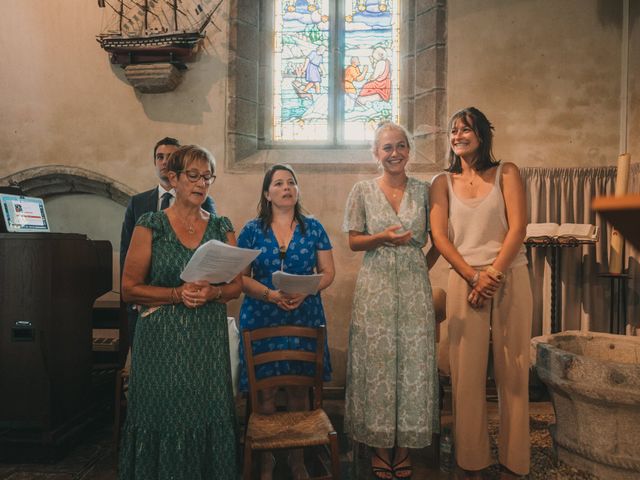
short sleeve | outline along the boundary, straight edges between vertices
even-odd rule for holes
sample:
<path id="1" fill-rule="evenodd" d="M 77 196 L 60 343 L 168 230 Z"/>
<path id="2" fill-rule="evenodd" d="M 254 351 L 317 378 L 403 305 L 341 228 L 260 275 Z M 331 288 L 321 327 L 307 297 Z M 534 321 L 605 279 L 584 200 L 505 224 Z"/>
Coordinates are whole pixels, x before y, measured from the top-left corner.
<path id="1" fill-rule="evenodd" d="M 223 216 L 219 217 L 218 216 L 219 221 L 220 231 L 225 234 L 229 232 L 233 232 L 235 231 L 233 226 L 232 223 L 228 217 Z"/>
<path id="2" fill-rule="evenodd" d="M 314 219 L 307 219 L 308 226 L 310 231 L 309 232 L 315 240 L 316 246 L 316 250 L 331 250 L 332 246 L 329 238 L 324 228 L 320 222 Z"/>
<path id="3" fill-rule="evenodd" d="M 137 222 L 136 221 L 136 226 L 142 226 L 150 229 L 155 233 L 153 234 L 160 233 L 164 230 L 163 216 L 166 215 L 162 212 L 146 212 L 140 216 Z"/>
<path id="4" fill-rule="evenodd" d="M 238 236 L 237 241 L 237 246 L 241 248 L 254 248 L 255 241 L 256 221 L 252 220 L 245 224 L 241 230 Z"/>
<path id="5" fill-rule="evenodd" d="M 345 211 L 344 220 L 342 228 L 344 232 L 355 231 L 362 232 L 366 232 L 366 213 L 364 201 L 363 186 L 362 182 L 358 182 L 353 187 L 348 197 Z"/>

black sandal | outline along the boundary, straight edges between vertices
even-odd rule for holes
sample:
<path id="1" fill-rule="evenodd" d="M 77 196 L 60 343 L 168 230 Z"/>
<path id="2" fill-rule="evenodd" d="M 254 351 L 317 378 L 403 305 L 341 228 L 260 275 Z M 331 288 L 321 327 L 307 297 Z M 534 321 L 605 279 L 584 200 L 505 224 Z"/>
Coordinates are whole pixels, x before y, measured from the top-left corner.
<path id="1" fill-rule="evenodd" d="M 383 467 L 371 465 L 373 475 L 376 479 L 381 480 L 393 480 L 394 476 L 394 471 L 392 465 L 381 457 L 374 451 L 373 455 L 379 459 L 387 467 Z M 384 474 L 388 474 L 390 476 L 384 476 Z"/>
<path id="2" fill-rule="evenodd" d="M 407 454 L 402 460 L 393 465 L 393 472 L 394 478 L 402 480 L 407 480 L 411 479 L 413 471 L 413 465 L 403 466 L 396 466 L 403 463 L 409 459 L 409 454 Z M 402 476 L 397 475 L 397 472 L 408 472 L 408 475 Z"/>

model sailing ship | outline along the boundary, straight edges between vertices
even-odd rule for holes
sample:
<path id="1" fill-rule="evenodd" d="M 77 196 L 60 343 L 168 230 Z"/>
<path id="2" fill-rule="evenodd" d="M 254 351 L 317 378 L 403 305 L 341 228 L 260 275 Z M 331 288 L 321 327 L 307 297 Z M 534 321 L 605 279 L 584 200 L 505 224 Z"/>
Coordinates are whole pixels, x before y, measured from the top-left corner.
<path id="1" fill-rule="evenodd" d="M 204 31 L 223 0 L 98 0 L 99 7 L 111 10 L 111 20 L 97 37 L 98 42 L 104 50 L 110 53 L 111 63 L 125 65 L 165 62 L 184 67 L 183 63 L 193 60 L 205 35 Z"/>

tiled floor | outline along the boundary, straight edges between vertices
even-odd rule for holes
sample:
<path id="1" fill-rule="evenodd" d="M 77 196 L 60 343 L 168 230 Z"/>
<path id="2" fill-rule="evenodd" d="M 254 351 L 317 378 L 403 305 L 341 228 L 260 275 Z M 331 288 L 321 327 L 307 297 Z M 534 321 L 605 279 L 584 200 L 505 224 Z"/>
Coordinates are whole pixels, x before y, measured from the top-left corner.
<path id="1" fill-rule="evenodd" d="M 88 434 L 85 440 L 58 463 L 49 465 L 35 464 L 0 464 L 0 480 L 117 480 L 117 461 L 111 440 L 112 432 L 111 425 L 105 421 Z M 553 419 L 553 410 L 549 402 L 531 403 L 532 425 L 532 468 L 531 479 L 563 478 L 590 478 L 563 466 L 554 467 L 551 441 L 546 428 L 548 420 Z M 414 463 L 414 480 L 450 478 L 448 474 L 439 470 L 435 456 L 435 449 L 427 448 L 411 452 Z M 344 468 L 344 478 L 371 479 L 367 453 L 355 457 L 358 461 L 353 463 L 346 439 L 342 436 L 341 442 L 342 464 Z M 342 423 L 343 401 L 327 401 L 325 406 L 337 429 L 341 429 Z M 285 455 L 278 455 L 274 478 L 281 480 L 289 478 Z M 497 405 L 489 401 L 489 414 L 492 421 L 492 433 L 495 434 L 495 421 L 497 413 Z M 451 422 L 450 412 L 445 409 L 442 417 L 443 425 Z M 497 478 L 497 472 L 490 470 L 486 478 Z"/>

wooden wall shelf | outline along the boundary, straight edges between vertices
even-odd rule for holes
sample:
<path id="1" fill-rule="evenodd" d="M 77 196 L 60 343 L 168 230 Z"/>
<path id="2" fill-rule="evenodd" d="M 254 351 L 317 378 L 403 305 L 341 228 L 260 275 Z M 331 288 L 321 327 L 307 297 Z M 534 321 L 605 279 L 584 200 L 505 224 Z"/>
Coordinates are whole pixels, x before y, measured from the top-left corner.
<path id="1" fill-rule="evenodd" d="M 626 239 L 632 243 L 635 248 L 640 249 L 640 194 L 633 194 L 633 195 L 598 197 L 593 200 L 592 205 L 592 209 L 600 214 L 605 220 L 613 225 L 622 235 Z"/>

